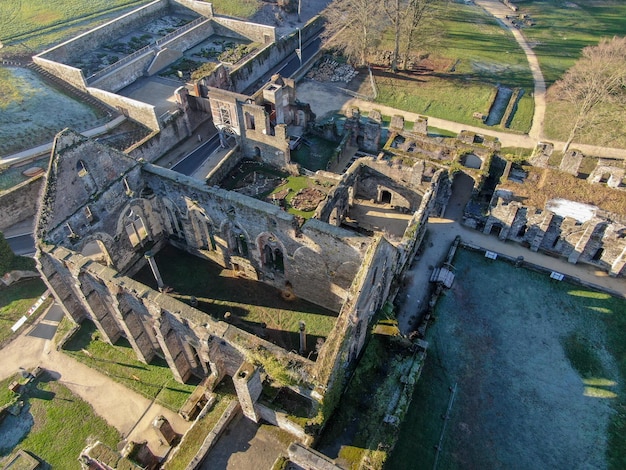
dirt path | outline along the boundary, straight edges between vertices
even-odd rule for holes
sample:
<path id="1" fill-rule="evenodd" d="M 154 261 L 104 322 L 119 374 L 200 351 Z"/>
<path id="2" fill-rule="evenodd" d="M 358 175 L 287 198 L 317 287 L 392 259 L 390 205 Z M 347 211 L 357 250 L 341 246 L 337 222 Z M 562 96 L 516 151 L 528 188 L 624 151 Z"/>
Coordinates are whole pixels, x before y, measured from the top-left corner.
<path id="1" fill-rule="evenodd" d="M 533 141 L 538 141 L 543 139 L 543 131 L 546 103 L 546 87 L 543 75 L 536 55 L 519 29 L 513 26 L 506 16 L 512 14 L 511 10 L 498 0 L 476 0 L 475 3 L 484 9 L 493 16 L 500 20 L 501 24 L 507 28 L 513 35 L 517 42 L 524 52 L 527 58 L 534 82 L 534 114 L 531 128 L 528 135 Z"/>
<path id="2" fill-rule="evenodd" d="M 47 369 L 53 377 L 91 405 L 96 413 L 119 431 L 126 440 L 140 441 L 146 440 L 152 452 L 159 456 L 164 456 L 170 448 L 161 443 L 158 435 L 152 428 L 151 424 L 157 416 L 162 415 L 167 418 L 175 431 L 182 434 L 189 428 L 190 424 L 182 419 L 178 414 L 155 403 L 116 382 L 102 373 L 88 367 L 57 350 L 51 341 L 26 335 L 29 330 L 25 330 L 22 334 L 2 350 L 2 358 L 0 362 L 0 379 L 6 378 L 17 372 L 20 366 L 28 370 L 40 364 Z M 42 314 L 40 321 L 46 314 Z"/>

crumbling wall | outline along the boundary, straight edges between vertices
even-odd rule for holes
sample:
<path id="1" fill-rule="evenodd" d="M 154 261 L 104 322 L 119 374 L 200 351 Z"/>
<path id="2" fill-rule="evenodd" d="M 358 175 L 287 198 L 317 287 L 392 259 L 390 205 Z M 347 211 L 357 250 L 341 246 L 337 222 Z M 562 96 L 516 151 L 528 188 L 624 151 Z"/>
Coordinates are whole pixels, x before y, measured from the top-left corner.
<path id="1" fill-rule="evenodd" d="M 39 196 L 44 180 L 43 174 L 29 179 L 10 189 L 0 192 L 0 207 L 2 207 L 2 217 L 0 217 L 0 231 L 6 230 L 7 228 L 36 214 L 39 200 Z"/>

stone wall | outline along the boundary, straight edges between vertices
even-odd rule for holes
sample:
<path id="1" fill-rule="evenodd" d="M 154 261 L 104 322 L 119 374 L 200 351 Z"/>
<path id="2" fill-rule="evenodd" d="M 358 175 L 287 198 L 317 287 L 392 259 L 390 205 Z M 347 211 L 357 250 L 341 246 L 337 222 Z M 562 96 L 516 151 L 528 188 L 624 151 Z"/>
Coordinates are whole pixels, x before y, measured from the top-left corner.
<path id="1" fill-rule="evenodd" d="M 174 0 L 172 5 L 176 10 L 181 12 L 188 13 L 187 9 L 194 11 L 200 15 L 205 17 L 210 18 L 214 16 L 214 12 L 212 3 L 196 0 Z"/>
<path id="2" fill-rule="evenodd" d="M 81 56 L 109 42 L 115 41 L 120 37 L 126 34 L 130 30 L 138 28 L 139 26 L 155 20 L 165 15 L 170 3 L 169 0 L 156 0 L 148 4 L 121 16 L 116 19 L 47 50 L 37 56 L 54 61 L 63 63 L 67 63 L 73 59 Z"/>
<path id="3" fill-rule="evenodd" d="M 214 17 L 213 20 L 216 33 L 223 36 L 248 39 L 254 42 L 262 44 L 269 44 L 276 41 L 275 27 L 223 17 Z"/>
<path id="4" fill-rule="evenodd" d="M 608 272 L 612 277 L 625 274 L 623 255 L 626 251 L 626 221 L 617 214 L 611 214 L 600 211 L 588 220 L 579 221 L 571 217 L 560 216 L 545 208 L 527 207 L 520 202 L 514 201 L 510 192 L 497 190 L 492 200 L 491 209 L 483 230 L 487 234 L 497 234 L 501 240 L 513 240 L 534 251 L 540 251 L 555 256 L 563 257 L 572 263 L 582 262 L 594 265 Z"/>
<path id="5" fill-rule="evenodd" d="M 159 123 L 159 119 L 155 112 L 155 107 L 152 105 L 97 88 L 88 88 L 88 92 L 97 99 L 116 109 L 122 114 L 142 124 L 152 130 L 157 130 L 160 128 Z"/>
<path id="6" fill-rule="evenodd" d="M 298 46 L 299 40 L 297 32 L 268 45 L 262 49 L 249 60 L 233 69 L 230 74 L 234 89 L 241 92 L 258 80 L 270 67 L 278 63 L 292 53 Z M 316 17 L 308 22 L 302 29 L 302 41 L 304 42 L 323 27 L 323 22 L 320 17 Z"/>
<path id="7" fill-rule="evenodd" d="M 218 186 L 226 176 L 229 173 L 242 161 L 243 157 L 238 147 L 233 148 L 235 149 L 230 150 L 207 176 L 205 180 L 208 186 Z"/>
<path id="8" fill-rule="evenodd" d="M 139 55 L 131 60 L 119 66 L 114 68 L 108 73 L 94 81 L 90 81 L 88 91 L 97 98 L 101 100 L 101 97 L 94 93 L 94 90 L 101 90 L 105 92 L 110 92 L 114 93 L 133 83 L 139 78 L 144 76 L 149 66 L 154 60 L 156 56 L 156 50 L 150 49 L 143 54 Z"/>
<path id="9" fill-rule="evenodd" d="M 0 231 L 4 231 L 9 227 L 21 221 L 34 216 L 37 212 L 39 197 L 40 192 L 45 178 L 41 175 L 30 179 L 8 190 L 0 192 L 0 207 L 2 207 L 2 217 L 0 217 Z"/>
<path id="10" fill-rule="evenodd" d="M 67 82 L 82 91 L 87 91 L 87 84 L 84 76 L 82 70 L 65 64 L 48 59 L 38 55 L 34 55 L 33 58 L 33 62 L 55 76 Z"/>

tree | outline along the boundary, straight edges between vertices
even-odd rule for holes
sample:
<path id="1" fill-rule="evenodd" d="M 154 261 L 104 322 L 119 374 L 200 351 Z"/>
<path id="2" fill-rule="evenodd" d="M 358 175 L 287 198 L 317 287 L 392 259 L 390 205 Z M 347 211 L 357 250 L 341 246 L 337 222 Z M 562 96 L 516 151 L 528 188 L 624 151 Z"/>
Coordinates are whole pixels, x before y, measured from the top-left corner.
<path id="1" fill-rule="evenodd" d="M 626 101 L 626 37 L 615 37 L 611 39 L 602 39 L 598 45 L 585 47 L 582 51 L 581 58 L 554 84 L 553 91 L 558 99 L 571 103 L 574 109 L 574 113 L 572 117 L 572 126 L 564 150 L 565 152 L 575 137 L 584 130 L 603 122 L 624 116 Z"/>
<path id="2" fill-rule="evenodd" d="M 400 60 L 400 50 L 401 42 L 404 46 L 404 68 L 406 69 L 409 60 L 409 56 L 415 43 L 417 38 L 421 36 L 423 46 L 426 39 L 428 42 L 439 35 L 431 26 L 434 24 L 435 16 L 435 10 L 433 7 L 438 0 L 384 0 L 383 4 L 385 11 L 394 31 L 394 48 L 391 67 L 394 72 L 398 70 L 398 64 Z M 427 30 L 428 34 L 419 34 Z"/>
<path id="3" fill-rule="evenodd" d="M 384 23 L 384 16 L 380 10 L 380 3 L 376 0 L 335 0 L 324 10 L 323 15 L 327 21 L 326 27 L 323 37 L 327 42 L 332 44 L 342 51 L 349 60 L 357 65 L 367 65 L 369 52 L 378 43 Z"/>

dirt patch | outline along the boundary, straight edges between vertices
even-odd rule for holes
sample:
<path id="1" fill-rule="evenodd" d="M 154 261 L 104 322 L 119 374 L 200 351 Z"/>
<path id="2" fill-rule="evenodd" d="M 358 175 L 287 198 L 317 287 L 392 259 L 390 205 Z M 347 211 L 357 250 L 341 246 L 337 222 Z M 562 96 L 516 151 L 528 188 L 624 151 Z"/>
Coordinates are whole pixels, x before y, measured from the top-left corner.
<path id="1" fill-rule="evenodd" d="M 319 204 L 321 202 L 326 198 L 326 194 L 318 189 L 312 188 L 304 188 L 295 195 L 291 201 L 291 204 L 294 209 L 300 210 L 306 212 L 315 210 Z"/>

